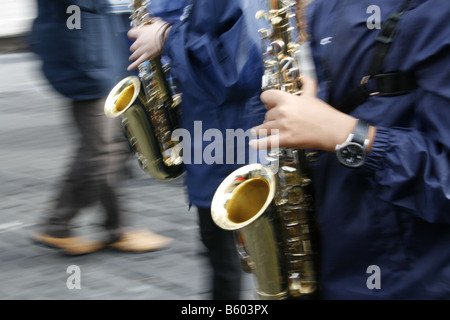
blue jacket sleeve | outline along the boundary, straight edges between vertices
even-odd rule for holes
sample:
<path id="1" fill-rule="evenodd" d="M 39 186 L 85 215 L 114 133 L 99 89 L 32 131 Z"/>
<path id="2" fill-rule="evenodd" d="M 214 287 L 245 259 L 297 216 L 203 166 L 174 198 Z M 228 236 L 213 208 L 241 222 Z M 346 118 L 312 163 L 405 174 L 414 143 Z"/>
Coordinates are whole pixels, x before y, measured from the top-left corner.
<path id="1" fill-rule="evenodd" d="M 450 55 L 450 28 L 444 26 L 450 13 L 448 4 L 443 0 L 442 6 L 434 5 L 434 13 L 416 15 L 414 9 L 405 16 L 405 23 L 398 35 L 399 47 L 408 49 L 409 53 L 400 51 L 391 58 L 402 61 L 401 69 L 414 70 L 420 88 L 410 97 L 414 108 L 410 127 L 379 127 L 367 164 L 373 173 L 379 186 L 379 197 L 395 206 L 399 206 L 429 222 L 450 223 Z M 429 19 L 438 20 L 430 23 Z M 418 33 L 417 28 L 422 29 Z"/>
<path id="2" fill-rule="evenodd" d="M 168 22 L 172 24 L 177 22 L 183 14 L 183 10 L 188 3 L 188 0 L 178 0 L 174 1 L 174 0 L 169 1 L 165 0 L 152 0 L 147 8 L 153 17 L 154 16 L 159 17 Z"/>
<path id="3" fill-rule="evenodd" d="M 255 91 L 259 90 L 261 83 L 262 67 L 261 54 L 259 42 L 254 40 L 258 29 L 249 28 L 241 6 L 241 1 L 233 0 L 229 1 L 217 0 L 197 0 L 194 4 L 187 20 L 174 24 L 165 43 L 164 53 L 171 57 L 173 74 L 177 77 L 184 92 L 194 92 L 199 95 L 205 96 L 219 104 L 231 100 L 239 100 L 254 95 Z"/>

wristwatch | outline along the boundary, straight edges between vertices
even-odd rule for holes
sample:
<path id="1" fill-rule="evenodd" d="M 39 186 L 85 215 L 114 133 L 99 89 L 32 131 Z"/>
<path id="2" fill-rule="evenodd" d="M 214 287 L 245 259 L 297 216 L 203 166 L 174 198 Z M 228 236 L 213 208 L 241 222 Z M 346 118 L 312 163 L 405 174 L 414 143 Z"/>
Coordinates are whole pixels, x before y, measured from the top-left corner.
<path id="1" fill-rule="evenodd" d="M 363 165 L 365 161 L 366 157 L 366 149 L 369 143 L 367 137 L 370 126 L 368 122 L 359 119 L 353 133 L 350 133 L 347 139 L 344 143 L 336 145 L 335 149 L 338 160 L 342 165 L 353 168 L 359 167 Z"/>

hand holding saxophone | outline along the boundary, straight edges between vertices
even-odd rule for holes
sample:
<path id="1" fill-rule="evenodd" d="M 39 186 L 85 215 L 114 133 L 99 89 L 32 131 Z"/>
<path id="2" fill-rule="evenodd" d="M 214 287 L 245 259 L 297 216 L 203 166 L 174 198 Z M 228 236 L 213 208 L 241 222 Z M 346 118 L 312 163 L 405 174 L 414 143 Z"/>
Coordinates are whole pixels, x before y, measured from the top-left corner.
<path id="1" fill-rule="evenodd" d="M 283 147 L 290 147 L 300 149 L 309 149 L 322 150 L 334 152 L 337 144 L 345 140 L 352 131 L 356 124 L 357 119 L 339 111 L 318 98 L 317 97 L 317 85 L 314 79 L 306 77 L 302 77 L 303 92 L 300 96 L 278 90 L 270 90 L 264 91 L 261 95 L 261 100 L 266 106 L 268 110 L 266 114 L 264 123 L 258 126 L 253 128 L 255 135 L 260 136 L 268 133 L 268 136 L 250 141 L 250 145 L 256 149 L 262 149 L 269 148 L 276 143 L 274 139 L 278 139 L 276 146 Z M 271 130 L 278 129 L 278 134 L 274 135 L 270 135 Z M 375 128 L 371 127 L 370 133 L 374 135 Z M 369 139 L 373 141 L 373 137 Z"/>
<path id="2" fill-rule="evenodd" d="M 167 35 L 171 27 L 171 25 L 165 21 L 159 18 L 154 18 L 152 23 L 137 27 L 132 28 L 127 34 L 130 39 L 134 41 L 130 48 L 131 54 L 129 60 L 134 62 L 128 66 L 127 70 L 129 71 L 137 68 L 140 64 L 149 59 L 160 55 L 162 51 Z"/>

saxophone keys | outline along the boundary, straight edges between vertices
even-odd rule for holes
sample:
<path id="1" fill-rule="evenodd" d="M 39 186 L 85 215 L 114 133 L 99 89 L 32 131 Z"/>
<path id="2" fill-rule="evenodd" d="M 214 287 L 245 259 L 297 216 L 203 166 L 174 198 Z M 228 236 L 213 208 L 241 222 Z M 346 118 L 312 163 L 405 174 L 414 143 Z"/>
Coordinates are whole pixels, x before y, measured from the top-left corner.
<path id="1" fill-rule="evenodd" d="M 255 17 L 258 21 L 259 20 L 263 18 L 267 17 L 267 13 L 263 10 L 260 10 L 256 12 Z"/>
<path id="2" fill-rule="evenodd" d="M 275 26 L 281 23 L 283 20 L 282 18 L 278 16 L 273 16 L 275 17 L 270 18 L 270 23 Z"/>

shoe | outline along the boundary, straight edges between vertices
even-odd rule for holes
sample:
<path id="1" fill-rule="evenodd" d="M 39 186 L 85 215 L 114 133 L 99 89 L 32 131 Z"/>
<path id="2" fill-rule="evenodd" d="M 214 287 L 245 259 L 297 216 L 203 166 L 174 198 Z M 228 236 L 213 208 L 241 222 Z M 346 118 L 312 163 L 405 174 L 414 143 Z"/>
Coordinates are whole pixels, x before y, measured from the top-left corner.
<path id="1" fill-rule="evenodd" d="M 58 238 L 54 237 L 44 234 L 37 234 L 35 233 L 31 235 L 31 239 L 35 242 L 42 245 L 63 250 L 66 254 L 73 255 L 82 255 L 94 252 L 100 250 L 106 246 L 100 242 L 87 240 L 80 237 L 76 237 Z"/>
<path id="2" fill-rule="evenodd" d="M 119 240 L 110 244 L 109 243 L 109 247 L 117 250 L 129 252 L 145 252 L 157 250 L 165 247 L 169 245 L 172 241 L 172 239 L 167 237 L 156 234 L 147 230 L 136 230 L 134 231 L 125 231 Z"/>

